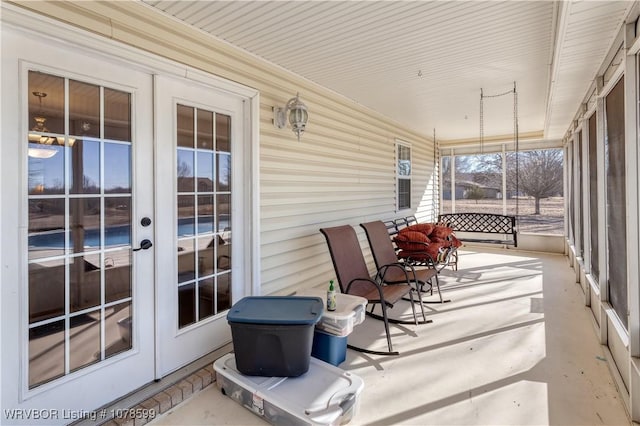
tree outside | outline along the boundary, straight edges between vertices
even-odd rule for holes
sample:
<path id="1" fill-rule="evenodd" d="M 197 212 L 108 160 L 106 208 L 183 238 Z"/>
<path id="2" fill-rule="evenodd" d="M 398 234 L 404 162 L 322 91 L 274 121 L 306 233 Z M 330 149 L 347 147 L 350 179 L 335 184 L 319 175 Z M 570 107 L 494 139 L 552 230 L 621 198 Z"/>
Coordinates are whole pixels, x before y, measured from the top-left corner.
<path id="1" fill-rule="evenodd" d="M 485 198 L 485 194 L 483 189 L 479 186 L 477 185 L 473 185 L 475 186 L 472 186 L 466 191 L 465 196 L 466 199 L 475 200 L 476 204 L 478 203 L 478 200 Z"/>
<path id="2" fill-rule="evenodd" d="M 503 169 L 501 153 L 455 156 L 455 174 L 456 188 L 451 188 L 450 169 L 452 162 L 450 156 L 442 157 L 443 174 L 442 179 L 443 201 L 441 207 L 441 213 L 452 212 L 452 198 L 455 198 L 455 212 L 504 213 L 504 203 L 506 203 L 506 214 L 518 215 L 518 226 L 520 231 L 559 234 L 563 232 L 564 213 L 563 190 L 563 152 L 560 148 L 505 153 L 506 191 L 503 191 Z M 496 196 L 485 194 L 481 197 L 473 187 L 467 186 L 463 193 L 458 187 L 463 183 L 473 183 L 481 190 L 485 188 L 495 188 L 501 190 Z"/>

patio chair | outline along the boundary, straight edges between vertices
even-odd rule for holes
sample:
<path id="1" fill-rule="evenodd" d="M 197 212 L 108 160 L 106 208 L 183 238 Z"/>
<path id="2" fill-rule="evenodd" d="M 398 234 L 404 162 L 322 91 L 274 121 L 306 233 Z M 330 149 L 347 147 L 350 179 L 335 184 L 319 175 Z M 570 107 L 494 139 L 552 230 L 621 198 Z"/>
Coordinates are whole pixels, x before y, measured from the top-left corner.
<path id="1" fill-rule="evenodd" d="M 448 261 L 446 257 L 448 250 L 444 251 L 441 259 L 433 260 L 429 254 L 423 251 L 413 253 L 413 257 L 399 259 L 385 223 L 380 221 L 359 224 L 365 231 L 378 272 L 383 270 L 387 273 L 380 277 L 387 284 L 410 281 L 415 283 L 419 292 L 421 301 L 425 303 L 445 303 L 451 301 L 443 299 L 438 278 L 439 273 Z M 421 298 L 421 293 L 425 290 L 425 286 L 430 285 L 426 290 L 433 294 L 433 287 L 434 281 L 440 301 L 426 301 Z M 402 266 L 402 271 L 398 268 L 387 270 L 384 265 L 391 265 L 395 263 Z"/>
<path id="2" fill-rule="evenodd" d="M 349 345 L 350 348 L 361 352 L 383 355 L 398 355 L 398 351 L 393 351 L 389 327 L 389 323 L 411 324 L 427 323 L 431 320 L 418 321 L 413 300 L 413 288 L 408 282 L 404 282 L 392 285 L 385 285 L 371 278 L 355 231 L 350 225 L 319 229 L 321 233 L 325 236 L 340 289 L 342 293 L 354 295 L 366 298 L 372 310 L 366 312 L 368 316 L 384 321 L 388 352 L 370 350 Z M 388 318 L 387 309 L 393 308 L 394 304 L 409 294 L 414 320 L 413 322 Z M 381 306 L 382 315 L 374 314 L 375 305 Z"/>

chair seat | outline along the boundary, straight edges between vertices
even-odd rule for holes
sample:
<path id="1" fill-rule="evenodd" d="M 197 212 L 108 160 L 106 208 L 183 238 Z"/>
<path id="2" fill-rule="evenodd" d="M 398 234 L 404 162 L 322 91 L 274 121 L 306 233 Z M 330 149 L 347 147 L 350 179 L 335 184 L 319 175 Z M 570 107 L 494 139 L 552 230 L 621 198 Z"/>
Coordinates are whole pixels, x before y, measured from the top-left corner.
<path id="1" fill-rule="evenodd" d="M 427 282 L 437 275 L 437 271 L 434 269 L 415 268 L 414 270 L 407 270 L 406 274 L 398 268 L 388 268 L 384 276 L 384 281 L 389 284 L 400 283 L 407 283 L 407 275 L 410 281 L 416 281 L 420 283 L 425 283 Z"/>
<path id="2" fill-rule="evenodd" d="M 385 302 L 389 304 L 394 304 L 399 300 L 400 300 L 411 291 L 411 286 L 404 284 L 395 284 L 393 285 L 387 285 L 381 286 Z M 356 291 L 350 291 L 349 294 L 366 298 L 369 303 L 380 303 L 380 294 L 378 290 L 374 289 L 367 291 L 363 289 L 360 289 Z"/>

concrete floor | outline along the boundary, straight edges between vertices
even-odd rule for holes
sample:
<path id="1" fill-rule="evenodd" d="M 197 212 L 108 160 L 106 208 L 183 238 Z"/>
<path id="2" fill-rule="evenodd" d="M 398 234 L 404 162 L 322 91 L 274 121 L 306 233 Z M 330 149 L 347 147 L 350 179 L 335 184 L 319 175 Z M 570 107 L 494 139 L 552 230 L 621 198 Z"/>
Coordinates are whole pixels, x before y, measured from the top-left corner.
<path id="1" fill-rule="evenodd" d="M 358 411 L 351 424 L 364 425 L 630 425 L 629 421 L 607 365 L 606 356 L 597 340 L 589 311 L 584 306 L 584 297 L 564 256 L 501 250 L 479 252 L 462 250 L 459 271 L 442 271 L 443 293 L 451 303 L 426 305 L 433 324 L 414 326 L 392 326 L 394 349 L 400 351 L 400 356 L 392 357 L 365 355 L 348 349 L 346 361 L 339 366 L 361 377 L 365 383 Z M 264 421 L 211 386 L 153 422 L 155 425 L 263 425 Z M 386 350 L 383 323 L 369 318 L 348 337 L 351 344 Z M 411 312 L 408 302 L 400 302 L 391 312 L 394 317 L 409 317 Z"/>

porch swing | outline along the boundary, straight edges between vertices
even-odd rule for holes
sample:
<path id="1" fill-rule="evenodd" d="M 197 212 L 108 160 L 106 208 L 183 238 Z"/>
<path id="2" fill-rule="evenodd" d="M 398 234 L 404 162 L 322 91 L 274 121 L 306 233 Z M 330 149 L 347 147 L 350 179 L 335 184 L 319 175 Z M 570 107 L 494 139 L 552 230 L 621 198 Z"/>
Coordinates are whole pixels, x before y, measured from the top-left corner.
<path id="1" fill-rule="evenodd" d="M 515 187 L 516 209 L 515 216 L 484 213 L 455 213 L 439 214 L 438 223 L 444 223 L 457 233 L 457 237 L 459 241 L 504 245 L 517 246 L 517 236 L 516 219 L 519 214 L 519 149 L 517 99 L 517 93 L 516 82 L 514 82 L 513 89 L 505 92 L 493 95 L 485 95 L 482 88 L 480 95 L 480 129 L 479 146 L 480 154 L 484 154 L 484 98 L 495 98 L 513 94 L 513 133 L 516 162 L 515 167 Z"/>

